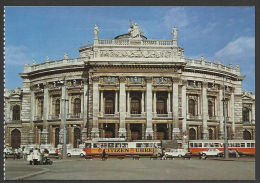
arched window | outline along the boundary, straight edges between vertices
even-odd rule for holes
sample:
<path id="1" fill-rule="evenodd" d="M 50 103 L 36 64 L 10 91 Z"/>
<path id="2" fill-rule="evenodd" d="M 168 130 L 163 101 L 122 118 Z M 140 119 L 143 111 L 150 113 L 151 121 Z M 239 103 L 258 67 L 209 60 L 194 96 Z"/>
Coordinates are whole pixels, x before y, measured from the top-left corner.
<path id="1" fill-rule="evenodd" d="M 213 108 L 214 110 L 213 106 L 214 107 L 212 102 L 210 101 L 208 101 L 208 113 L 209 117 L 213 117 Z"/>
<path id="2" fill-rule="evenodd" d="M 17 105 L 13 107 L 13 120 L 20 120 L 20 106 Z"/>
<path id="3" fill-rule="evenodd" d="M 245 130 L 244 132 L 243 130 L 243 139 L 246 140 L 251 140 L 251 135 L 249 131 Z"/>
<path id="4" fill-rule="evenodd" d="M 158 98 L 156 102 L 157 108 L 156 112 L 157 110 L 157 114 L 165 114 L 165 100 L 162 98 Z"/>
<path id="5" fill-rule="evenodd" d="M 249 109 L 247 107 L 243 107 L 243 120 L 244 122 L 248 122 L 249 120 Z"/>
<path id="6" fill-rule="evenodd" d="M 81 100 L 77 98 L 74 100 L 74 115 L 80 115 L 81 111 Z"/>
<path id="7" fill-rule="evenodd" d="M 191 99 L 190 99 L 188 103 L 189 105 L 189 115 L 191 116 L 195 116 L 195 101 Z"/>
<path id="8" fill-rule="evenodd" d="M 112 97 L 108 97 L 107 99 L 106 97 L 105 104 L 105 114 L 114 114 L 114 101 Z"/>
<path id="9" fill-rule="evenodd" d="M 194 128 L 190 128 L 189 131 L 189 140 L 196 140 L 196 132 Z"/>
<path id="10" fill-rule="evenodd" d="M 55 103 L 55 116 L 59 116 L 60 112 L 60 101 L 58 98 Z"/>
<path id="11" fill-rule="evenodd" d="M 140 114 L 140 103 L 138 99 L 139 98 L 134 97 L 133 99 L 132 97 L 131 104 L 131 114 Z"/>

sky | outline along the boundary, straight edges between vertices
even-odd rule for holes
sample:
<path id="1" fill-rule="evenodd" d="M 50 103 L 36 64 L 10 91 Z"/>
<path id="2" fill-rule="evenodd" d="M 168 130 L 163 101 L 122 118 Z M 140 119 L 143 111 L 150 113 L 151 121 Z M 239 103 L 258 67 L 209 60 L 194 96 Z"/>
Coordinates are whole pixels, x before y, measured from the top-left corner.
<path id="1" fill-rule="evenodd" d="M 220 63 L 227 66 L 232 62 L 234 68 L 236 64 L 239 64 L 241 71 L 241 75 L 247 75 L 242 84 L 242 90 L 246 90 L 255 93 L 255 8 L 248 6 L 241 7 L 223 6 L 195 6 L 191 7 L 187 6 L 159 6 L 155 7 L 137 6 L 104 7 L 100 6 L 74 6 L 76 7 L 64 6 L 39 7 L 33 6 L 28 7 L 22 6 L 9 6 L 5 8 L 5 86 L 9 89 L 13 89 L 17 87 L 22 87 L 22 80 L 18 73 L 23 73 L 25 61 L 32 65 L 34 59 L 37 64 L 45 62 L 47 55 L 51 61 L 62 59 L 65 53 L 71 58 L 80 57 L 78 47 L 93 43 L 94 35 L 94 26 L 97 25 L 99 29 L 98 39 L 111 39 L 128 31 L 130 23 L 130 19 L 141 27 L 143 34 L 147 39 L 164 40 L 172 40 L 171 30 L 175 25 L 178 30 L 178 46 L 185 49 L 184 58 L 200 59 L 203 53 L 206 61 L 216 62 L 220 57 Z"/>

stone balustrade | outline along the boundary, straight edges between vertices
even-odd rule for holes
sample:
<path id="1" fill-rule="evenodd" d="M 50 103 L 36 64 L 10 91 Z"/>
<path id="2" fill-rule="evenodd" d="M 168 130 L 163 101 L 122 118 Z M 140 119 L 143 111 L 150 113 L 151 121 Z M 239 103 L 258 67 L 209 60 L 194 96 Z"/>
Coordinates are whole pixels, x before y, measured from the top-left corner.
<path id="1" fill-rule="evenodd" d="M 129 45 L 134 44 L 135 46 L 137 41 L 133 41 L 135 40 L 132 41 L 127 39 L 118 39 L 120 40 L 114 39 L 116 40 L 112 39 L 99 39 L 97 43 L 99 45 Z M 173 45 L 173 41 L 171 40 L 140 40 L 142 41 L 138 41 L 139 45 L 144 45 L 151 46 L 155 45 L 162 46 L 171 46 Z"/>

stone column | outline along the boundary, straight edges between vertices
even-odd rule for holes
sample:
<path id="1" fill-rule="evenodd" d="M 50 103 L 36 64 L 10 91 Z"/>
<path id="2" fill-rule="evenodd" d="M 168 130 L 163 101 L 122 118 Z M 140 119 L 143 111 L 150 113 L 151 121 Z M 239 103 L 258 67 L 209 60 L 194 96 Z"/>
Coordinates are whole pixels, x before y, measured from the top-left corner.
<path id="1" fill-rule="evenodd" d="M 208 111 L 208 107 L 207 92 L 207 88 L 208 84 L 207 82 L 203 82 L 202 86 L 202 90 L 201 94 L 202 102 L 201 109 L 202 107 L 202 121 L 203 119 L 202 126 L 202 138 L 203 140 L 207 140 L 209 137 L 209 135 L 207 127 Z"/>
<path id="2" fill-rule="evenodd" d="M 118 115 L 118 92 L 116 89 L 115 94 L 115 115 Z"/>
<path id="3" fill-rule="evenodd" d="M 131 113 L 130 108 L 130 91 L 127 91 L 127 115 L 129 118 Z"/>
<path id="4" fill-rule="evenodd" d="M 230 104 L 230 113 L 231 111 L 230 115 L 232 124 L 231 128 L 232 126 L 231 133 L 232 133 L 231 136 L 234 137 L 235 137 L 235 126 L 234 111 L 234 104 L 235 106 L 234 101 L 234 91 L 233 87 L 231 91 Z"/>
<path id="5" fill-rule="evenodd" d="M 82 99 L 83 107 L 81 113 L 83 113 L 83 128 L 81 134 L 82 134 L 81 139 L 82 137 L 82 142 L 86 141 L 87 139 L 87 130 L 88 114 L 88 93 L 89 95 L 88 88 L 88 79 L 84 78 L 86 79 L 83 79 L 84 84 L 83 93 L 83 101 Z"/>
<path id="6" fill-rule="evenodd" d="M 34 115 L 35 109 L 35 92 L 33 91 L 31 91 L 31 113 L 30 124 L 29 139 L 29 143 L 30 145 L 33 144 L 34 129 L 33 131 L 34 124 L 33 124 L 35 113 Z"/>
<path id="7" fill-rule="evenodd" d="M 173 77 L 172 80 L 173 80 L 172 93 L 172 102 L 173 120 L 173 124 L 172 139 L 176 139 L 178 138 L 176 137 L 180 135 L 180 131 L 178 123 L 178 87 L 179 77 Z"/>
<path id="8" fill-rule="evenodd" d="M 154 91 L 153 100 L 153 113 L 154 115 L 152 116 L 156 117 L 157 115 L 156 106 L 157 100 L 156 95 L 156 91 Z"/>
<path id="9" fill-rule="evenodd" d="M 141 110 L 141 114 L 144 115 L 144 105 L 145 107 L 144 102 L 144 91 L 142 91 L 142 95 L 141 104 L 142 105 Z"/>
<path id="10" fill-rule="evenodd" d="M 98 138 L 99 136 L 98 120 L 99 110 L 99 91 L 98 87 L 99 81 L 99 77 L 93 76 L 92 81 L 93 79 L 93 127 L 91 133 L 91 137 L 94 138 Z"/>
<path id="11" fill-rule="evenodd" d="M 153 135 L 152 122 L 152 77 L 146 77 L 146 126 L 145 139 L 153 139 Z"/>
<path id="12" fill-rule="evenodd" d="M 168 117 L 172 117 L 171 106 L 171 94 L 169 90 L 168 92 L 168 96 L 167 100 L 168 104 L 167 102 Z"/>
<path id="13" fill-rule="evenodd" d="M 47 122 L 49 111 L 49 99 L 48 101 L 49 97 L 48 88 L 48 83 L 44 83 L 44 93 L 43 110 L 43 129 L 41 133 L 41 144 L 43 145 L 47 144 L 48 131 L 47 130 Z"/>
<path id="14" fill-rule="evenodd" d="M 68 97 L 69 102 L 68 100 L 69 104 L 69 108 L 68 106 L 69 110 L 69 112 L 68 112 L 71 116 L 71 114 L 74 115 L 74 111 L 72 111 L 72 99 L 71 101 L 72 97 L 70 94 Z M 74 102 L 74 101 L 73 100 L 73 102 Z M 73 105 L 73 107 L 74 107 L 74 106 Z M 67 114 L 67 116 L 68 116 L 68 115 Z"/>
<path id="15" fill-rule="evenodd" d="M 184 134 L 187 130 L 186 121 L 186 110 L 187 106 L 185 105 L 187 105 L 186 98 L 186 88 L 187 82 L 186 80 L 182 80 L 182 118 L 183 116 L 182 125 L 182 132 L 183 132 L 182 136 L 184 136 Z M 183 138 L 182 137 L 183 141 L 183 145 L 187 145 L 185 143 L 185 139 Z"/>
<path id="16" fill-rule="evenodd" d="M 223 86 L 221 86 L 219 90 L 218 100 L 219 106 L 218 104 L 219 108 L 219 115 L 218 113 L 219 117 L 219 139 L 222 139 L 224 136 L 224 127 L 223 123 L 224 119 L 223 114 L 223 100 L 222 102 L 223 98 L 223 90 L 222 92 Z"/>
<path id="17" fill-rule="evenodd" d="M 253 101 L 252 106 L 252 124 L 255 124 L 255 101 Z"/>
<path id="18" fill-rule="evenodd" d="M 100 93 L 101 93 L 100 96 L 100 115 L 102 118 L 104 110 L 103 102 L 104 104 L 103 90 L 101 90 Z"/>
<path id="19" fill-rule="evenodd" d="M 120 90 L 119 97 L 120 95 L 119 102 L 120 113 L 119 116 L 120 120 L 118 136 L 121 137 L 127 138 L 126 137 L 126 130 L 125 125 L 126 109 L 126 94 L 125 85 L 126 77 L 119 77 L 120 81 Z"/>

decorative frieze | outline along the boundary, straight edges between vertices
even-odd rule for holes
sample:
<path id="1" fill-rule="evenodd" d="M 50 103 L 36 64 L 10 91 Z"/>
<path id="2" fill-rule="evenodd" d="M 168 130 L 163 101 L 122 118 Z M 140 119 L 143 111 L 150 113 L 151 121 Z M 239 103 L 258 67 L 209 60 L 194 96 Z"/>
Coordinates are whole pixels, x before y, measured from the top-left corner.
<path id="1" fill-rule="evenodd" d="M 105 50 L 101 50 L 100 53 L 100 57 L 104 57 L 121 58 L 170 58 L 171 56 L 171 51 L 142 51 L 138 50 L 134 51 L 126 51 L 128 50 L 122 51 L 115 51 Z"/>

